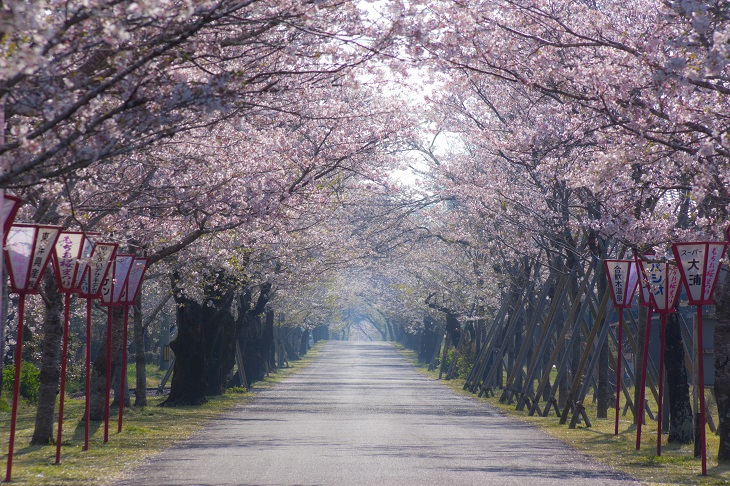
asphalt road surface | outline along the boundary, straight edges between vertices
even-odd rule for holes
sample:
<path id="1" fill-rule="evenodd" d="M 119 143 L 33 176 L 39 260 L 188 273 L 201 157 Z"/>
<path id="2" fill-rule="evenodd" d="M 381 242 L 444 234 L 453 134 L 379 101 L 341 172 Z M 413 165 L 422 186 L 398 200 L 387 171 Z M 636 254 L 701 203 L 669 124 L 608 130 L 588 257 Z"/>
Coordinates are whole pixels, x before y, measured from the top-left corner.
<path id="1" fill-rule="evenodd" d="M 129 485 L 400 485 L 505 485 L 509 484 L 574 485 L 639 484 L 629 478 L 589 459 L 536 429 L 503 416 L 471 398 L 460 395 L 418 372 L 387 343 L 333 342 L 326 344 L 315 361 L 304 370 L 271 389 L 260 392 L 252 402 L 232 412 L 186 442 L 159 455 L 120 484 Z"/>

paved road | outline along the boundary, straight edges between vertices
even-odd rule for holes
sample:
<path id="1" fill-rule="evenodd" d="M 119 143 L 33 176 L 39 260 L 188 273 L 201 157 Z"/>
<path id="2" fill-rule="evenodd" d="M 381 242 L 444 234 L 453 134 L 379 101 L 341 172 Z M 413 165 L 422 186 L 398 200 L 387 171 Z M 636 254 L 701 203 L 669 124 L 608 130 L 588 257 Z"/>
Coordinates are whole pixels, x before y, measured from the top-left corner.
<path id="1" fill-rule="evenodd" d="M 236 410 L 184 444 L 161 454 L 120 485 L 221 485 L 225 484 L 248 485 L 503 485 L 507 484 L 574 485 L 639 484 L 626 477 L 590 460 L 536 429 L 502 416 L 470 398 L 461 396 L 418 372 L 387 343 L 330 342 L 323 348 L 317 360 L 304 370 L 272 389 L 261 392 L 252 402 Z"/>

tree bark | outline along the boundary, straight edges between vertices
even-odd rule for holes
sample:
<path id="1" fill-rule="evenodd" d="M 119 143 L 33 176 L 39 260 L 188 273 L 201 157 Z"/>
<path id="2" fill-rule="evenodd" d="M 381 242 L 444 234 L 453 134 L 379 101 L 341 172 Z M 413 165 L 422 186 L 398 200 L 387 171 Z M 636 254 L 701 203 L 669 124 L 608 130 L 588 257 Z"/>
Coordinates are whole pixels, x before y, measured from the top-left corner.
<path id="1" fill-rule="evenodd" d="M 275 318 L 274 311 L 268 308 L 265 314 L 263 342 L 264 340 L 264 346 L 268 348 L 267 357 L 269 368 L 272 370 L 276 368 L 276 345 L 274 335 L 274 322 Z"/>
<path id="2" fill-rule="evenodd" d="M 646 334 L 648 314 L 648 307 L 640 305 L 638 315 L 638 324 L 636 344 L 637 348 L 634 357 L 634 376 L 635 380 L 634 395 L 634 402 L 636 409 L 634 416 L 634 424 L 638 424 L 638 417 L 640 413 L 644 415 L 644 409 L 643 404 L 640 404 L 640 388 L 643 358 L 645 341 L 649 338 Z M 645 424 L 645 419 L 641 421 Z"/>
<path id="3" fill-rule="evenodd" d="M 434 354 L 434 350 L 436 346 L 436 333 L 434 324 L 430 316 L 425 316 L 423 320 L 423 325 L 424 325 L 422 333 L 421 344 L 418 358 L 419 362 L 428 362 Z"/>
<path id="4" fill-rule="evenodd" d="M 112 387 L 114 395 L 114 398 L 111 404 L 113 406 L 118 406 L 120 397 L 124 396 L 124 407 L 128 408 L 131 404 L 129 389 L 126 373 L 123 376 L 125 382 L 121 383 L 122 375 L 121 356 L 117 361 L 112 377 Z"/>
<path id="5" fill-rule="evenodd" d="M 178 335 L 170 345 L 176 356 L 170 395 L 162 406 L 193 405 L 204 403 L 209 395 L 223 394 L 228 384 L 229 373 L 234 367 L 236 349 L 235 345 L 245 323 L 252 324 L 255 336 L 261 326 L 255 326 L 261 321 L 260 316 L 268 300 L 269 284 L 263 286 L 256 304 L 252 309 L 250 303 L 250 290 L 241 294 L 240 310 L 238 320 L 234 319 L 232 312 L 235 284 L 222 274 L 215 275 L 216 284 L 208 286 L 205 291 L 205 299 L 208 305 L 203 306 L 175 292 L 175 299 L 178 304 Z M 271 338 L 263 354 L 243 350 L 244 370 L 248 377 L 250 372 L 258 373 L 265 368 L 272 340 Z M 246 366 L 247 360 L 254 360 L 255 365 Z"/>
<path id="6" fill-rule="evenodd" d="M 611 392 L 609 389 L 609 354 L 608 339 L 600 347 L 597 368 L 597 418 L 607 418 L 611 399 Z M 598 295 L 601 299 L 608 290 L 607 280 L 605 267 L 600 259 L 598 262 Z M 607 325 L 605 314 L 601 321 L 594 324 L 601 326 Z"/>
<path id="7" fill-rule="evenodd" d="M 716 320 L 714 338 L 715 383 L 714 388 L 717 402 L 719 426 L 718 431 L 720 442 L 718 453 L 718 460 L 730 460 L 730 283 L 720 281 L 715 292 L 716 314 Z"/>
<path id="8" fill-rule="evenodd" d="M 99 421 L 104 419 L 105 400 L 106 390 L 107 349 L 106 345 L 107 339 L 107 326 L 104 324 L 104 334 L 99 338 L 102 344 L 99 349 L 97 356 L 93 363 L 91 372 L 90 399 L 90 420 L 95 421 Z M 112 345 L 111 368 L 113 370 L 117 367 L 120 359 L 119 351 L 122 338 L 123 328 L 123 308 L 120 306 L 111 307 L 112 317 Z M 109 311 L 105 308 L 105 315 Z"/>
<path id="9" fill-rule="evenodd" d="M 9 300 L 8 287 L 5 283 L 6 281 L 6 270 L 3 264 L 0 274 L 0 291 L 2 295 L 2 305 L 0 308 L 0 398 L 2 397 L 4 360 L 6 350 L 5 345 L 5 332 L 6 328 L 5 326 L 8 321 L 7 317 L 8 311 L 8 304 Z"/>
<path id="10" fill-rule="evenodd" d="M 669 443 L 690 444 L 693 439 L 693 419 L 689 393 L 688 374 L 686 369 L 679 317 L 677 313 L 669 314 L 666 330 L 665 366 L 667 377 L 667 385 L 669 397 L 670 420 Z"/>
<path id="11" fill-rule="evenodd" d="M 301 359 L 298 353 L 298 347 L 301 340 L 301 336 L 303 332 L 302 328 L 298 326 L 293 328 L 288 326 L 283 326 L 280 330 L 283 337 L 284 349 L 286 353 L 287 361 L 296 361 Z M 343 331 L 345 335 L 343 340 L 349 340 L 350 328 L 348 325 Z"/>
<path id="12" fill-rule="evenodd" d="M 141 293 L 137 299 L 133 307 L 133 338 L 135 353 L 135 365 L 136 370 L 135 381 L 135 406 L 142 407 L 147 405 L 146 386 L 146 364 L 145 345 L 143 319 L 141 307 Z"/>
<path id="13" fill-rule="evenodd" d="M 306 328 L 302 334 L 299 346 L 300 355 L 305 356 L 308 350 L 308 339 L 310 331 Z"/>
<path id="14" fill-rule="evenodd" d="M 44 300 L 45 312 L 43 323 L 44 333 L 39 381 L 38 405 L 36 414 L 34 431 L 31 441 L 32 445 L 44 445 L 53 443 L 53 435 L 54 413 L 59 384 L 60 374 L 61 344 L 63 333 L 63 295 L 59 292 L 55 278 L 50 271 L 45 274 L 43 281 L 45 296 Z"/>
<path id="15" fill-rule="evenodd" d="M 206 347 L 206 396 L 216 396 L 225 393 L 229 373 L 232 369 L 235 362 L 235 347 L 237 336 L 236 322 L 232 313 L 232 309 L 234 296 L 233 289 L 229 288 L 225 293 L 217 298 L 213 307 L 204 308 L 205 315 L 203 325 L 203 331 L 205 335 Z"/>
<path id="16" fill-rule="evenodd" d="M 262 288 L 256 302 L 252 307 L 250 290 L 241 296 L 241 309 L 245 310 L 239 317 L 238 327 L 239 331 L 239 341 L 242 351 L 245 375 L 248 384 L 263 380 L 266 373 L 266 362 L 271 359 L 270 354 L 273 341 L 273 314 L 269 313 L 264 315 L 265 307 L 269 300 L 270 284 L 265 284 Z M 303 333 L 302 338 L 297 347 L 304 346 L 303 355 L 306 351 L 307 331 Z M 267 331 L 270 326 L 272 332 Z"/>
<path id="17" fill-rule="evenodd" d="M 201 305 L 176 293 L 178 334 L 170 344 L 170 348 L 176 354 L 169 397 L 159 406 L 199 405 L 208 402 L 205 395 L 206 387 L 205 377 L 206 363 L 206 354 L 205 349 L 207 345 L 203 328 L 203 309 Z"/>

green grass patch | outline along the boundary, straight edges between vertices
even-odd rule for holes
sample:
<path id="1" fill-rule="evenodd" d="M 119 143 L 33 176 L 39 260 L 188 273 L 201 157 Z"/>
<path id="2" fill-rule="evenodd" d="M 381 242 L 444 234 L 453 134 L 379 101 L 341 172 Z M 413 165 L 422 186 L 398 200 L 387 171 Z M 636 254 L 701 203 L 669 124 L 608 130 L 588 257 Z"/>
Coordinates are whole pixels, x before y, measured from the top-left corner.
<path id="1" fill-rule="evenodd" d="M 480 397 L 463 389 L 464 379 L 441 381 L 457 392 L 484 402 L 514 419 L 532 424 L 576 449 L 582 451 L 596 460 L 625 473 L 648 485 L 671 484 L 703 485 L 730 484 L 730 464 L 718 464 L 717 457 L 720 439 L 707 428 L 706 432 L 707 446 L 707 477 L 701 476 L 701 461 L 694 458 L 693 444 L 685 445 L 668 444 L 666 434 L 662 438 L 662 456 L 656 456 L 657 423 L 650 419 L 642 428 L 641 450 L 635 450 L 636 428 L 630 411 L 619 419 L 619 436 L 614 435 L 615 417 L 613 409 L 609 410 L 609 419 L 596 419 L 596 408 L 589 396 L 585 406 L 592 425 L 588 427 L 581 423 L 574 429 L 569 429 L 568 424 L 560 425 L 554 411 L 549 417 L 532 416 L 516 410 L 516 404 L 509 405 L 499 402 L 499 392 L 493 397 Z M 398 346 L 399 351 L 420 370 L 434 379 L 438 379 L 438 371 L 427 372 L 427 364 L 417 363 L 417 353 Z M 648 388 L 647 398 L 653 411 L 657 410 Z M 713 416 L 717 420 L 716 410 L 711 409 L 714 405 L 708 393 L 707 397 Z M 622 412 L 625 399 L 622 395 Z"/>
<path id="2" fill-rule="evenodd" d="M 23 400 L 19 409 L 12 474 L 13 484 L 52 485 L 99 485 L 110 484 L 135 468 L 151 456 L 187 438 L 226 412 L 250 400 L 252 395 L 244 390 L 237 389 L 218 397 L 211 397 L 206 405 L 194 407 L 157 407 L 164 397 L 148 397 L 148 407 L 133 407 L 125 409 L 123 431 L 116 434 L 118 410 L 112 409 L 108 444 L 103 444 L 103 422 L 91 423 L 89 451 L 82 451 L 84 431 L 83 416 L 84 400 L 67 397 L 65 403 L 64 431 L 61 464 L 55 464 L 55 446 L 29 446 L 35 419 L 36 407 Z M 270 387 L 307 366 L 314 359 L 324 343 L 320 341 L 302 360 L 290 363 L 290 367 L 278 370 L 261 382 L 254 384 L 253 391 Z M 0 406 L 0 468 L 4 479 L 6 470 L 10 417 L 10 407 Z M 10 396 L 3 395 L 0 402 L 10 402 Z"/>
<path id="3" fill-rule="evenodd" d="M 145 368 L 146 374 L 146 388 L 155 388 L 159 386 L 163 379 L 167 371 L 168 370 L 161 370 L 157 364 L 150 364 L 148 363 Z M 136 383 L 136 363 L 128 363 L 127 376 L 128 383 L 131 388 L 134 388 Z M 169 388 L 170 382 L 165 385 Z"/>

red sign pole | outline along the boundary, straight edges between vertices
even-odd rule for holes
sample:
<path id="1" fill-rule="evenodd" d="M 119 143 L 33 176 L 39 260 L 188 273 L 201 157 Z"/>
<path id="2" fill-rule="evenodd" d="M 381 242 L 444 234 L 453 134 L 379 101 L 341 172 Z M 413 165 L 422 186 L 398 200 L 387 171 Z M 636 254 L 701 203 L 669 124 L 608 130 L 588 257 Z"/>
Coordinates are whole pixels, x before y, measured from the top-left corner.
<path id="1" fill-rule="evenodd" d="M 66 371 L 67 365 L 69 320 L 71 300 L 71 295 L 74 291 L 74 286 L 85 239 L 84 233 L 76 232 L 62 232 L 55 247 L 54 258 L 54 270 L 59 290 L 64 294 L 64 313 L 62 347 L 60 384 L 58 425 L 56 443 L 56 451 L 55 464 L 60 463 L 65 397 Z"/>
<path id="2" fill-rule="evenodd" d="M 663 424 L 663 397 L 664 393 L 663 389 L 664 379 L 664 361 L 665 341 L 667 318 L 667 313 L 661 313 L 660 332 L 660 350 L 659 363 L 658 378 L 659 382 L 658 387 L 658 394 L 657 435 L 657 443 L 656 448 L 657 452 L 657 456 L 661 456 Z"/>
<path id="3" fill-rule="evenodd" d="M 659 313 L 661 317 L 660 332 L 660 349 L 658 379 L 658 401 L 657 456 L 661 456 L 661 448 L 663 413 L 664 354 L 667 315 L 674 312 L 679 293 L 680 281 L 680 275 L 678 269 L 667 262 L 652 262 L 646 263 L 642 260 L 637 260 L 642 274 L 649 286 L 650 302 L 655 312 Z"/>
<path id="4" fill-rule="evenodd" d="M 126 389 L 125 384 L 125 378 L 127 367 L 127 350 L 129 306 L 124 304 L 124 316 L 123 337 L 121 345 L 121 362 L 120 382 L 119 389 L 120 391 L 118 417 L 118 424 L 117 433 L 122 432 L 123 415 Z"/>
<path id="5" fill-rule="evenodd" d="M 10 227 L 21 204 L 21 200 L 17 197 L 6 194 L 4 189 L 0 189 L 0 248 L 5 246 L 5 241 Z M 12 464 L 13 447 L 15 431 L 15 425 L 17 417 L 17 399 L 19 391 L 19 383 L 20 377 L 18 364 L 19 360 L 16 347 L 16 363 L 14 379 L 14 387 L 11 423 L 10 444 L 6 477 L 6 481 L 10 480 Z M 2 297 L 4 293 L 4 280 L 0 280 L 0 307 L 2 304 Z M 16 339 L 22 341 L 22 326 L 19 327 Z M 0 255 L 0 275 L 2 275 L 3 259 Z M 2 350 L 3 343 L 0 342 L 0 350 Z M 24 310 L 24 301 L 21 308 Z M 22 295 L 19 300 L 23 301 Z"/>
<path id="6" fill-rule="evenodd" d="M 89 260 L 82 270 L 82 277 L 77 279 L 79 294 L 87 300 L 86 311 L 87 315 L 86 326 L 85 399 L 84 432 L 84 445 L 82 450 L 88 450 L 89 446 L 90 411 L 91 390 L 90 385 L 91 363 L 91 339 L 92 299 L 100 297 L 103 284 L 106 278 L 117 248 L 117 244 L 100 242 L 86 247 L 85 251 L 88 255 Z"/>
<path id="7" fill-rule="evenodd" d="M 56 450 L 55 463 L 59 465 L 61 452 L 62 434 L 64 412 L 65 394 L 67 359 L 68 347 L 69 315 L 71 300 L 71 293 L 65 293 L 64 298 L 64 316 L 63 335 L 60 384 L 59 399 L 58 425 L 57 429 Z"/>
<path id="8" fill-rule="evenodd" d="M 124 393 L 126 392 L 125 381 L 127 366 L 127 344 L 128 326 L 129 306 L 134 304 L 140 291 L 142 282 L 149 260 L 148 258 L 133 258 L 126 285 L 119 301 L 124 304 L 124 327 L 122 345 L 122 361 L 120 377 L 120 389 L 121 393 L 119 410 L 118 415 L 118 433 L 122 432 L 123 421 L 124 399 Z"/>
<path id="9" fill-rule="evenodd" d="M 112 349 L 113 307 L 118 306 L 122 304 L 121 299 L 127 285 L 130 270 L 134 260 L 134 256 L 118 254 L 115 259 L 112 265 L 111 273 L 107 278 L 102 287 L 101 296 L 103 305 L 108 306 L 107 338 L 106 349 L 106 375 L 104 421 L 104 443 L 108 442 L 110 399 L 112 372 Z M 124 389 L 120 390 L 120 407 L 124 407 Z M 124 343 L 122 347 L 127 347 Z"/>
<path id="10" fill-rule="evenodd" d="M 8 456 L 5 482 L 10 482 L 11 476 L 20 386 L 22 359 L 23 331 L 25 308 L 25 295 L 29 293 L 36 293 L 38 285 L 45 270 L 61 230 L 58 226 L 20 224 L 11 226 L 7 236 L 7 244 L 4 251 L 11 285 L 11 292 L 19 295 L 18 326 L 16 345 L 15 368 Z"/>
<path id="11" fill-rule="evenodd" d="M 112 335 L 113 312 L 112 307 L 108 307 L 107 331 L 106 354 L 106 370 L 105 395 L 104 418 L 104 430 L 103 441 L 105 445 L 108 441 L 109 420 L 110 404 L 110 394 L 112 374 L 111 371 Z"/>
<path id="12" fill-rule="evenodd" d="M 639 270 L 640 305 L 647 308 L 647 320 L 642 359 L 640 383 L 639 394 L 640 392 L 639 402 L 637 405 L 637 411 L 638 415 L 637 420 L 636 450 L 640 450 L 641 444 L 642 427 L 644 416 L 646 377 L 651 330 L 652 314 L 653 309 L 652 307 L 650 293 L 650 285 L 643 270 L 643 262 L 640 257 L 636 255 L 636 263 Z"/>
<path id="13" fill-rule="evenodd" d="M 606 270 L 612 297 L 618 316 L 617 347 L 616 372 L 616 397 L 615 430 L 614 434 L 618 435 L 619 427 L 620 405 L 621 377 L 622 346 L 623 334 L 623 309 L 630 307 L 638 282 L 638 275 L 636 269 L 636 262 L 633 260 L 605 260 Z"/>
<path id="14" fill-rule="evenodd" d="M 615 410 L 615 428 L 614 435 L 618 435 L 619 431 L 620 401 L 621 381 L 621 368 L 622 346 L 622 341 L 623 337 L 622 333 L 623 325 L 623 308 L 619 307 L 616 310 L 618 315 L 617 348 L 616 375 L 616 387 Z"/>
<path id="15" fill-rule="evenodd" d="M 686 242 L 684 243 L 673 243 L 672 249 L 684 282 L 690 305 L 697 306 L 697 340 L 696 365 L 698 373 L 696 385 L 696 389 L 699 399 L 699 424 L 702 471 L 703 476 L 707 474 L 706 463 L 706 430 L 704 383 L 704 356 L 702 326 L 702 305 L 713 305 L 712 296 L 719 272 L 721 261 L 725 254 L 727 242 Z"/>
<path id="16" fill-rule="evenodd" d="M 12 465 L 14 449 L 14 443 L 16 428 L 18 404 L 19 390 L 21 375 L 22 353 L 23 333 L 23 322 L 25 310 L 25 292 L 19 295 L 18 320 L 19 321 L 16 341 L 15 358 L 14 382 L 9 443 L 5 482 L 10 482 L 11 478 Z"/>
<path id="17" fill-rule="evenodd" d="M 699 428 L 700 436 L 701 464 L 702 476 L 707 475 L 706 454 L 706 424 L 705 407 L 704 384 L 704 363 L 702 323 L 702 305 L 697 305 L 697 358 L 699 409 Z"/>
<path id="18" fill-rule="evenodd" d="M 91 329 L 92 299 L 86 299 L 86 341 L 85 364 L 85 402 L 84 425 L 84 444 L 82 450 L 87 451 L 89 446 L 90 410 L 90 382 L 91 360 Z"/>

